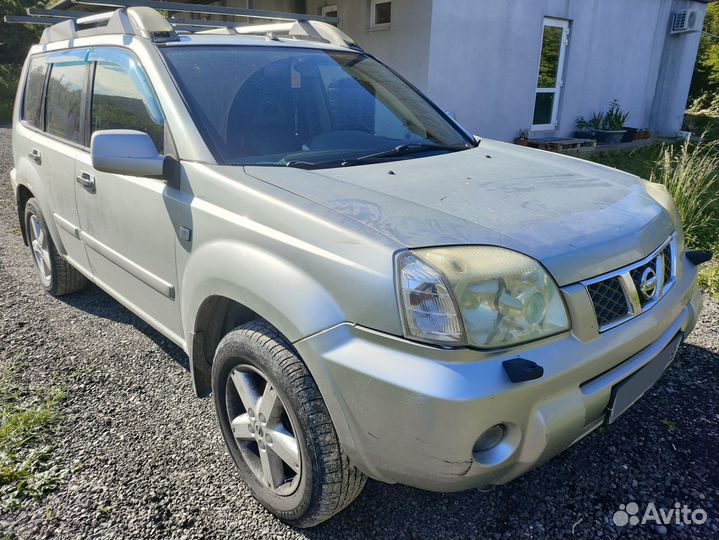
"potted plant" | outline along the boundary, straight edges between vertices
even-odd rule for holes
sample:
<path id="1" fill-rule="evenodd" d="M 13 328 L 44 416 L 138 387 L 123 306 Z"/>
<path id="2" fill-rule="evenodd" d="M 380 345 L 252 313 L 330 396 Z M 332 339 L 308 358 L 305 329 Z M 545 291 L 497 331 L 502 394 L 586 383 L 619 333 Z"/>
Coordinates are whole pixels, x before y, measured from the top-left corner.
<path id="1" fill-rule="evenodd" d="M 602 115 L 600 127 L 595 133 L 598 143 L 603 144 L 616 144 L 621 142 L 626 131 L 624 125 L 630 113 L 622 111 L 620 105 L 616 99 L 610 103 L 608 111 Z"/>
<path id="2" fill-rule="evenodd" d="M 578 117 L 576 123 L 577 129 L 574 134 L 576 138 L 583 139 L 595 139 L 595 132 L 602 127 L 601 126 L 603 120 L 604 114 L 600 112 L 601 113 L 594 113 L 592 117 L 587 121 L 583 116 Z"/>
<path id="3" fill-rule="evenodd" d="M 519 131 L 519 137 L 515 138 L 514 142 L 518 145 L 524 146 L 528 146 L 529 136 L 530 130 L 528 129 L 523 129 Z"/>

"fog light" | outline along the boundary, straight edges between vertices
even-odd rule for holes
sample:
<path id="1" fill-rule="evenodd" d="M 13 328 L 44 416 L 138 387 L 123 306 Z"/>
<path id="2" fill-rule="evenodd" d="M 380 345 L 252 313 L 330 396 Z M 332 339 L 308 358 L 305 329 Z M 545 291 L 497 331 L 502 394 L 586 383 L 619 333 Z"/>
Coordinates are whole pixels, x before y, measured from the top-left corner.
<path id="1" fill-rule="evenodd" d="M 474 445 L 473 452 L 482 452 L 490 450 L 498 445 L 504 437 L 506 431 L 504 424 L 496 424 L 480 435 Z"/>

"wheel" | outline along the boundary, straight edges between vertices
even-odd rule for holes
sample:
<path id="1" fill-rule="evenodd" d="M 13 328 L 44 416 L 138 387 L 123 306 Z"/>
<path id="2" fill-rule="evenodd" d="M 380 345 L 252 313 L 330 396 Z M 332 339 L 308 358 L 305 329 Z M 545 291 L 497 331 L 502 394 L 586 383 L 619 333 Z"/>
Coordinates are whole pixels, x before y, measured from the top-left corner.
<path id="1" fill-rule="evenodd" d="M 223 436 L 234 461 L 244 480 L 257 500 L 278 518 L 295 527 L 311 527 L 333 516 L 347 506 L 359 495 L 366 481 L 365 475 L 353 466 L 342 450 L 325 404 L 309 371 L 281 335 L 270 324 L 254 321 L 238 327 L 226 335 L 219 344 L 213 361 L 212 384 L 215 404 Z"/>
<path id="2" fill-rule="evenodd" d="M 46 223 L 36 199 L 30 198 L 27 202 L 25 208 L 25 227 L 34 262 L 42 284 L 47 291 L 53 295 L 58 296 L 79 291 L 87 287 L 87 279 L 64 259 L 58 252 L 47 227 Z"/>

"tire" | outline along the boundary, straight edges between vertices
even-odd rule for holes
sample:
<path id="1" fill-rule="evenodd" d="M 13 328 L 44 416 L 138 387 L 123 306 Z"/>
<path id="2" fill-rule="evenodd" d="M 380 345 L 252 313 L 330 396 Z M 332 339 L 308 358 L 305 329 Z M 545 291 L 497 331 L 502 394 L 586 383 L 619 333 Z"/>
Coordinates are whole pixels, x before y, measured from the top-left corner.
<path id="1" fill-rule="evenodd" d="M 367 477 L 351 464 L 341 447 L 325 403 L 308 369 L 282 336 L 267 322 L 252 321 L 235 329 L 222 338 L 215 354 L 212 371 L 212 383 L 215 405 L 225 442 L 242 477 L 256 499 L 273 514 L 288 524 L 297 527 L 312 527 L 328 519 L 349 505 L 361 493 Z M 290 441 L 286 436 L 278 437 L 281 432 L 291 433 L 296 441 L 299 458 L 298 469 L 294 471 L 288 464 L 297 455 L 286 450 L 293 445 L 288 441 L 278 446 L 278 440 Z M 264 417 L 262 411 L 274 404 L 272 413 Z M 291 459 L 283 462 L 279 454 L 290 455 Z M 281 473 L 277 465 L 278 458 L 282 467 Z M 261 394 L 263 400 L 254 400 Z M 276 474 L 266 474 L 267 469 Z M 277 413 L 281 405 L 283 413 Z"/>
<path id="2" fill-rule="evenodd" d="M 34 263 L 39 275 L 41 283 L 47 292 L 55 296 L 59 296 L 76 292 L 84 289 L 87 285 L 87 279 L 60 255 L 51 236 L 39 205 L 35 198 L 30 198 L 26 203 L 24 216 L 25 228 Z"/>

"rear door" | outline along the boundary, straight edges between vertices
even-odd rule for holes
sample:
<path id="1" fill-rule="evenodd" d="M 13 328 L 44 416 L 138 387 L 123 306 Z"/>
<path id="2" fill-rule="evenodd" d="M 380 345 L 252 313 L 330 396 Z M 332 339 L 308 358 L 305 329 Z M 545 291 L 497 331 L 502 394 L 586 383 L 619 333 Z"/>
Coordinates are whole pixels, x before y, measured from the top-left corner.
<path id="1" fill-rule="evenodd" d="M 91 277 L 91 270 L 85 249 L 81 241 L 78 227 L 79 221 L 75 198 L 75 160 L 81 155 L 90 155 L 84 135 L 84 90 L 86 85 L 89 65 L 86 59 L 87 49 L 76 49 L 38 57 L 31 61 L 28 84 L 23 109 L 23 124 L 33 127 L 34 133 L 29 152 L 43 184 L 36 192 L 47 221 L 53 220 L 57 231 L 56 243 L 60 251 L 73 266 Z M 44 86 L 44 99 L 36 99 L 39 85 L 41 94 Z M 42 82 L 39 78 L 44 73 Z"/>
<path id="2" fill-rule="evenodd" d="M 78 178 L 77 201 L 81 232 L 97 282 L 154 326 L 177 342 L 182 342 L 181 318 L 177 293 L 177 281 L 175 257 L 175 233 L 166 198 L 174 190 L 162 179 L 110 174 L 93 169 L 89 153 L 78 156 L 75 173 Z M 89 139 L 95 131 L 111 129 L 131 129 L 148 133 L 161 153 L 165 153 L 165 123 L 161 108 L 142 66 L 130 51 L 118 48 L 98 48 L 92 50 L 89 57 L 94 69 L 90 84 L 92 98 L 88 101 L 89 113 Z"/>

